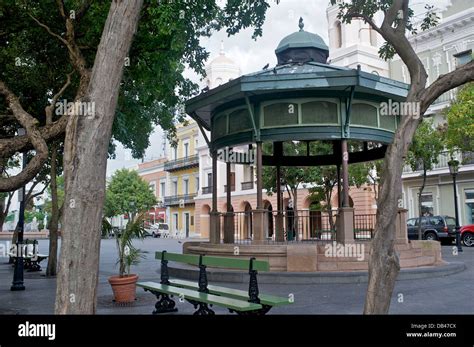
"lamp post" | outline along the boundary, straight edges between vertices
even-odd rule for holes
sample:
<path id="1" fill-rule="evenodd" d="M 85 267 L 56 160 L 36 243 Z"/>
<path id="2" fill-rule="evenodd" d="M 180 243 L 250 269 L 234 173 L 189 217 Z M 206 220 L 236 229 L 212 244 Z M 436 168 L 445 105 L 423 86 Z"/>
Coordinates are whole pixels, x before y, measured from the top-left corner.
<path id="1" fill-rule="evenodd" d="M 455 228 L 456 236 L 456 244 L 458 251 L 459 252 L 463 252 L 463 251 L 460 240 L 460 234 L 459 213 L 457 201 L 457 196 L 456 177 L 459 167 L 459 161 L 455 160 L 456 159 L 451 159 L 448 163 L 450 174 L 452 175 L 453 179 L 454 202 L 455 212 L 455 216 L 456 224 Z"/>
<path id="2" fill-rule="evenodd" d="M 13 280 L 11 288 L 11 291 L 20 291 L 25 290 L 24 281 L 23 241 L 24 223 L 25 201 L 26 190 L 24 185 L 19 192 L 19 200 L 20 204 L 19 209 L 19 217 L 17 227 L 16 227 L 18 232 L 16 246 L 16 263 L 15 263 Z M 26 168 L 27 162 L 27 153 L 23 151 L 23 156 L 22 169 Z M 24 128 L 18 128 L 18 135 L 22 137 L 26 133 Z"/>

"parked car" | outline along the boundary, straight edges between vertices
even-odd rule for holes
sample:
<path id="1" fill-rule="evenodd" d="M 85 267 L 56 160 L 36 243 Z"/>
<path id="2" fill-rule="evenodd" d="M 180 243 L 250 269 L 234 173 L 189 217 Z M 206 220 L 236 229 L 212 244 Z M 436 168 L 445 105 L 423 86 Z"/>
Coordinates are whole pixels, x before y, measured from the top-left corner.
<path id="1" fill-rule="evenodd" d="M 169 225 L 165 223 L 155 223 L 157 224 L 152 224 L 147 230 L 147 236 L 151 236 L 155 238 L 164 237 L 168 237 L 169 235 Z"/>
<path id="2" fill-rule="evenodd" d="M 437 240 L 441 242 L 452 243 L 456 236 L 455 231 L 456 222 L 453 217 L 442 215 L 437 216 L 421 217 L 421 224 L 422 236 L 424 240 Z M 418 240 L 418 228 L 419 218 L 411 218 L 407 220 L 407 226 L 408 238 L 412 240 Z"/>
<path id="3" fill-rule="evenodd" d="M 472 225 L 467 225 L 462 227 L 460 231 L 461 233 L 461 239 L 464 245 L 468 247 L 474 247 L 474 224 L 470 224 Z"/>

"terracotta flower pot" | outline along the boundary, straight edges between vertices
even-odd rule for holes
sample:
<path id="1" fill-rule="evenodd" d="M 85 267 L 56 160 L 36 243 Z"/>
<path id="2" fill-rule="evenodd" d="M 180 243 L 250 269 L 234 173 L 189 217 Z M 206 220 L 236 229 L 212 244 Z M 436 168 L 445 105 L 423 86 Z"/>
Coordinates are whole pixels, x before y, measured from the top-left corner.
<path id="1" fill-rule="evenodd" d="M 134 274 L 126 275 L 122 277 L 118 276 L 111 276 L 108 280 L 111 285 L 114 294 L 114 298 L 115 302 L 123 303 L 132 302 L 136 299 L 136 283 L 138 279 L 138 275 Z"/>

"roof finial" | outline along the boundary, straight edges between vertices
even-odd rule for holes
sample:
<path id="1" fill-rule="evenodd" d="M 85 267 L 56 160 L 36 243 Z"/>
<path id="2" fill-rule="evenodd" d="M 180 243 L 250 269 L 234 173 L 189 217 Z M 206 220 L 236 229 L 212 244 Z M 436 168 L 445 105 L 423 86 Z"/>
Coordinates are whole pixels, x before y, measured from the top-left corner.
<path id="1" fill-rule="evenodd" d="M 224 42 L 225 41 L 221 40 L 220 50 L 220 54 L 222 55 L 226 54 L 224 52 Z"/>
<path id="2" fill-rule="evenodd" d="M 299 20 L 299 25 L 300 31 L 303 31 L 304 26 L 303 19 L 301 16 Z"/>

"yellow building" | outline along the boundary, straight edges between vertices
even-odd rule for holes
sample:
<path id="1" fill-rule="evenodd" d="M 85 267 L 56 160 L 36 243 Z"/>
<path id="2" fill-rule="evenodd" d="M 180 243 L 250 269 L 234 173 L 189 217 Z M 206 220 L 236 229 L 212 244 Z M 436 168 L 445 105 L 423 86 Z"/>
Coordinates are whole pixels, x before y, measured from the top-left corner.
<path id="1" fill-rule="evenodd" d="M 199 138 L 199 130 L 197 125 L 193 120 L 185 125 L 181 124 L 177 126 L 177 135 L 176 133 L 177 146 L 168 146 L 168 162 L 165 163 L 164 170 L 167 171 L 167 187 L 164 202 L 168 210 L 168 219 L 172 235 L 177 235 L 181 237 L 187 237 L 195 235 L 195 204 L 194 199 L 199 188 L 199 159 L 197 153 L 197 145 Z"/>

